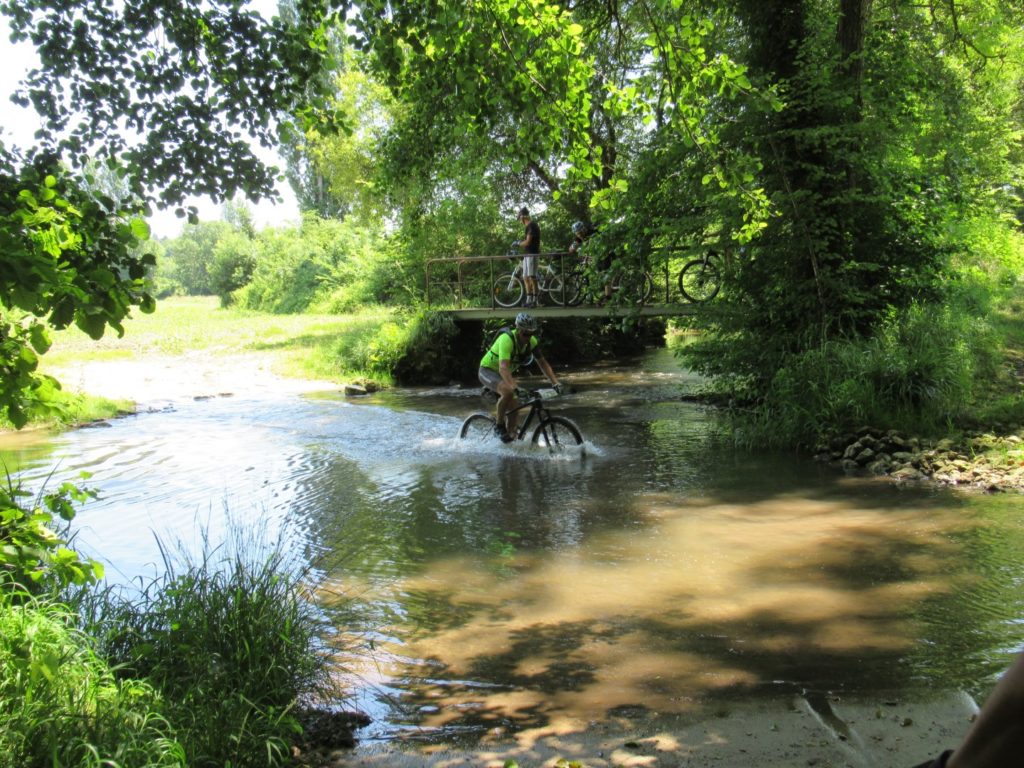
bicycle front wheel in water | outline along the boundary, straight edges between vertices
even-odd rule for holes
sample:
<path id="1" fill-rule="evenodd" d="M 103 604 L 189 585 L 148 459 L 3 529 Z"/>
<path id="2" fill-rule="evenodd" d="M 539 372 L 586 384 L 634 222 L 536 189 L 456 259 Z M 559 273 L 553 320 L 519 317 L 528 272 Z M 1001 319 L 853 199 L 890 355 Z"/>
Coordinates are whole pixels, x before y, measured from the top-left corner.
<path id="1" fill-rule="evenodd" d="M 480 413 L 476 413 L 469 416 L 463 423 L 458 437 L 475 442 L 482 442 L 494 439 L 494 428 L 496 424 L 494 417 Z"/>
<path id="2" fill-rule="evenodd" d="M 560 416 L 551 416 L 541 421 L 532 436 L 532 445 L 545 448 L 552 454 L 566 453 L 571 451 L 579 453 L 584 440 L 579 429 L 570 419 Z"/>
<path id="3" fill-rule="evenodd" d="M 498 306 L 505 307 L 511 307 L 518 306 L 522 301 L 524 293 L 524 286 L 522 280 L 517 276 L 513 274 L 507 274 L 496 279 L 492 288 L 492 296 L 494 301 Z"/>
<path id="4" fill-rule="evenodd" d="M 720 289 L 720 279 L 718 267 L 711 261 L 707 259 L 699 259 L 688 262 L 679 273 L 679 289 L 684 298 L 693 303 L 701 303 L 712 300 Z"/>

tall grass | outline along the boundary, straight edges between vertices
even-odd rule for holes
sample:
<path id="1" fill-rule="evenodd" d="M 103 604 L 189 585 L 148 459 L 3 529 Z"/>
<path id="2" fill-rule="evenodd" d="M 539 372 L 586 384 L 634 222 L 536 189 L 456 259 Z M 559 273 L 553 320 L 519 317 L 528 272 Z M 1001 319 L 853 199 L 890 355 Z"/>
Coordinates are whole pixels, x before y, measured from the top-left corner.
<path id="1" fill-rule="evenodd" d="M 979 395 L 981 383 L 992 379 L 998 371 L 999 338 L 988 322 L 948 306 L 918 305 L 892 317 L 876 335 L 867 339 L 832 340 L 793 357 L 777 371 L 763 399 L 749 412 L 738 415 L 738 432 L 742 441 L 752 445 L 811 445 L 824 434 L 868 425 L 888 429 L 905 429 L 920 433 L 946 430 L 964 417 Z"/>
<path id="2" fill-rule="evenodd" d="M 130 587 L 98 587 L 99 565 L 80 558 L 61 536 L 54 518 L 73 519 L 73 503 L 93 495 L 67 483 L 29 508 L 21 506 L 22 491 L 0 489 L 0 694 L 0 768 L 79 766 L 132 767 L 186 765 L 198 768 L 286 765 L 302 734 L 298 708 L 317 706 L 334 699 L 329 673 L 326 628 L 303 574 L 290 568 L 281 543 L 270 546 L 253 526 L 229 521 L 229 540 L 214 547 L 205 534 L 197 556 L 180 543 L 173 552 L 161 546 L 164 569 L 159 575 Z"/>
<path id="3" fill-rule="evenodd" d="M 157 690 L 147 682 L 115 674 L 107 662 L 95 653 L 89 638 L 76 628 L 77 619 L 65 606 L 39 599 L 23 604 L 0 603 L 0 768 L 54 768 L 58 766 L 149 768 L 186 765 L 185 751 L 162 713 L 165 704 Z"/>
<path id="4" fill-rule="evenodd" d="M 295 710 L 303 700 L 329 696 L 327 660 L 321 640 L 323 624 L 299 575 L 290 574 L 282 549 L 256 543 L 237 525 L 232 540 L 216 548 L 205 542 L 200 554 L 192 556 L 181 547 L 175 555 L 163 548 L 164 572 L 133 591 L 108 589 L 85 602 L 88 625 L 105 657 L 124 675 L 148 680 L 164 698 L 166 718 L 173 723 L 191 767 L 262 767 L 287 764 L 302 729 Z"/>

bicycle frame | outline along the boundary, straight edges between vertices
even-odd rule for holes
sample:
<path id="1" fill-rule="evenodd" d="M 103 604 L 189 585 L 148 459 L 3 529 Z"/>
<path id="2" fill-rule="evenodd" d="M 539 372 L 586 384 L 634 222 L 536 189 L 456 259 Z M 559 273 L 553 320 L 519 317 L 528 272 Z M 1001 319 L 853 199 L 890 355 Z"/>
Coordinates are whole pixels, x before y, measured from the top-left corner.
<path id="1" fill-rule="evenodd" d="M 544 408 L 540 397 L 534 394 L 530 400 L 506 412 L 506 416 L 523 410 L 529 408 L 529 412 L 524 420 L 522 420 L 515 436 L 515 440 L 522 440 L 528 431 L 530 426 L 533 422 L 535 415 L 539 421 L 543 419 L 547 413 L 547 409 Z"/>
<path id="2" fill-rule="evenodd" d="M 537 255 L 538 261 L 535 277 L 538 291 L 549 294 L 557 304 L 564 305 L 567 301 L 569 278 L 574 275 L 575 271 L 569 272 L 563 275 L 565 269 L 564 262 L 560 264 L 560 269 L 556 269 L 550 261 L 541 260 L 541 256 L 550 256 L 550 254 Z M 525 285 L 524 271 L 521 259 L 507 276 L 508 285 L 507 290 L 512 291 L 517 279 Z M 563 258 L 562 254 L 557 254 Z"/>
<path id="3" fill-rule="evenodd" d="M 527 390 L 531 399 L 507 411 L 506 417 L 510 414 L 519 412 L 525 409 L 529 409 L 527 416 L 522 420 L 516 432 L 515 439 L 520 440 L 524 438 L 535 418 L 540 421 L 549 416 L 550 411 L 543 406 L 538 390 Z M 486 387 L 484 391 L 485 396 L 492 397 L 498 399 L 498 393 Z"/>

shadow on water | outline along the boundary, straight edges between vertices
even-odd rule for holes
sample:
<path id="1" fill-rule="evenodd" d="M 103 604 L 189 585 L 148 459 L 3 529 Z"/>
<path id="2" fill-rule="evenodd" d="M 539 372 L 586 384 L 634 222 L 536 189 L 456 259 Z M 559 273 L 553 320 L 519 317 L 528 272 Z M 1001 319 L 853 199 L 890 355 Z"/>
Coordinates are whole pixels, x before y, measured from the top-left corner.
<path id="1" fill-rule="evenodd" d="M 950 596 L 968 576 L 957 576 L 958 547 L 947 535 L 963 525 L 952 511 L 936 508 L 926 515 L 880 506 L 870 510 L 841 502 L 783 497 L 742 504 L 706 500 L 682 506 L 662 499 L 639 499 L 629 526 L 593 531 L 571 550 L 520 547 L 491 557 L 471 554 L 434 558 L 401 580 L 402 615 L 390 633 L 400 640 L 387 659 L 388 675 L 403 680 L 402 707 L 408 722 L 430 729 L 457 726 L 536 728 L 565 715 L 584 720 L 692 710 L 720 698 L 814 691 L 878 692 L 930 686 L 934 681 L 915 680 L 922 662 L 917 607 Z"/>
<path id="2" fill-rule="evenodd" d="M 81 541 L 126 580 L 158 561 L 153 532 L 192 533 L 198 516 L 221 521 L 220 506 L 255 515 L 284 536 L 298 562 L 313 564 L 324 578 L 323 607 L 356 646 L 338 658 L 358 704 L 376 720 L 363 736 L 386 739 L 401 735 L 448 741 L 493 730 L 537 729 L 563 720 L 640 722 L 658 715 L 713 711 L 725 702 L 840 693 L 884 697 L 917 689 L 983 689 L 1024 637 L 1021 583 L 1024 527 L 1015 497 L 974 496 L 844 477 L 797 456 L 738 452 L 723 435 L 713 413 L 679 398 L 697 383 L 660 352 L 635 365 L 572 372 L 578 392 L 551 402 L 552 409 L 579 423 L 589 446 L 584 460 L 554 461 L 526 446 L 468 446 L 455 437 L 463 417 L 483 406 L 475 389 L 406 389 L 349 402 L 335 393 L 276 401 L 217 399 L 64 435 L 20 458 L 28 484 L 91 470 L 102 497 L 79 516 Z"/>

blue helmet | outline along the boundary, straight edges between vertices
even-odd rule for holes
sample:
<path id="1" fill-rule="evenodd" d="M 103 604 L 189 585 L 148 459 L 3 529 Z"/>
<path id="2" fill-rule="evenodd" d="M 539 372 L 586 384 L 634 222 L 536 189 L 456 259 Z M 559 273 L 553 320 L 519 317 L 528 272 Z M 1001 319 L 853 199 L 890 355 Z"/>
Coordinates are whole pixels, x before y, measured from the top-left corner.
<path id="1" fill-rule="evenodd" d="M 586 229 L 586 225 L 581 221 L 576 221 L 571 228 L 574 235 L 581 237 L 584 233 Z"/>

